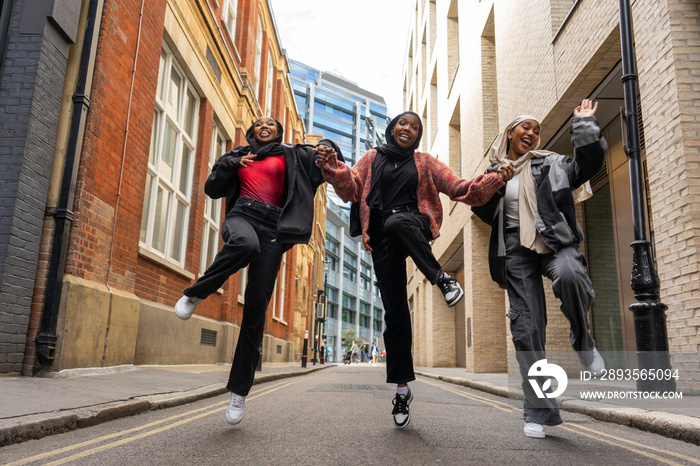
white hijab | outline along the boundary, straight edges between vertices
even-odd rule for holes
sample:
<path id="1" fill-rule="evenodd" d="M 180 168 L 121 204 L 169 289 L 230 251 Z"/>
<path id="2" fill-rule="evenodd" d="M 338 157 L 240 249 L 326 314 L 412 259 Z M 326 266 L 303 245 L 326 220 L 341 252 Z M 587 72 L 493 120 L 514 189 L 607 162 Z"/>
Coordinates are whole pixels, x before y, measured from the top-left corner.
<path id="1" fill-rule="evenodd" d="M 515 161 L 509 160 L 507 151 L 509 143 L 508 131 L 513 129 L 526 120 L 534 121 L 540 124 L 538 119 L 529 115 L 521 115 L 507 125 L 503 131 L 496 137 L 488 153 L 489 163 L 508 163 L 512 161 L 516 174 L 520 174 L 518 195 L 520 232 L 520 239 L 521 245 L 541 254 L 545 254 L 551 252 L 542 240 L 535 226 L 535 220 L 537 212 L 537 205 L 535 181 L 531 169 L 531 159 L 540 158 L 553 154 L 553 152 L 541 150 L 536 150 L 540 142 L 539 137 L 535 149 L 521 156 Z"/>
<path id="2" fill-rule="evenodd" d="M 539 126 L 540 122 L 536 117 L 528 115 L 521 115 L 507 125 L 503 131 L 497 136 L 489 150 L 488 155 L 490 163 L 508 163 L 512 161 L 516 174 L 520 174 L 518 196 L 519 204 L 520 241 L 523 246 L 544 255 L 550 251 L 542 240 L 540 235 L 535 226 L 535 220 L 537 212 L 537 205 L 535 181 L 531 169 L 531 159 L 536 158 L 541 158 L 555 153 L 543 150 L 536 150 L 540 143 L 539 139 L 534 149 L 525 154 L 514 161 L 508 160 L 508 131 L 513 129 L 526 120 L 536 121 Z M 592 196 L 591 185 L 587 182 L 572 193 L 576 203 L 584 201 Z"/>

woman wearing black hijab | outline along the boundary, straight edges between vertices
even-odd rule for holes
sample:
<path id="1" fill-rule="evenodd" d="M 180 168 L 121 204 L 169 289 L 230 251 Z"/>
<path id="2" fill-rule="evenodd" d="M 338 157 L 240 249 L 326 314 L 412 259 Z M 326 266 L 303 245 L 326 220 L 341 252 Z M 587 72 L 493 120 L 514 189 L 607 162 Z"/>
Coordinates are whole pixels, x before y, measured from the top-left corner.
<path id="1" fill-rule="evenodd" d="M 458 282 L 444 272 L 432 253 L 430 241 L 438 237 L 442 219 L 442 210 L 439 193 L 447 194 L 451 199 L 473 205 L 483 205 L 512 175 L 512 166 L 504 165 L 496 172 L 468 180 L 457 177 L 450 168 L 429 154 L 415 151 L 419 146 L 423 128 L 419 116 L 412 112 L 404 112 L 391 121 L 385 133 L 387 143 L 370 150 L 351 168 L 337 160 L 332 150 L 329 154 L 319 154 L 317 163 L 323 167 L 323 176 L 333 187 L 342 200 L 359 204 L 360 221 L 364 247 L 371 252 L 385 310 L 386 329 L 384 335 L 387 352 L 387 383 L 397 383 L 397 392 L 392 413 L 395 425 L 402 429 L 410 423 L 409 406 L 412 396 L 407 383 L 415 379 L 411 352 L 412 336 L 410 313 L 407 301 L 406 258 L 410 256 L 421 271 L 430 282 L 439 286 L 449 306 L 454 306 L 464 294 Z"/>
<path id="2" fill-rule="evenodd" d="M 205 194 L 214 199 L 226 197 L 226 217 L 222 225 L 221 233 L 225 243 L 209 267 L 194 285 L 184 290 L 184 295 L 175 306 L 175 314 L 183 320 L 189 319 L 201 301 L 218 290 L 229 277 L 240 269 L 249 266 L 242 323 L 227 386 L 232 395 L 226 414 L 228 424 L 237 424 L 242 419 L 244 400 L 252 386 L 259 357 L 259 348 L 262 341 L 267 308 L 273 292 L 283 253 L 295 244 L 308 242 L 312 232 L 314 209 L 314 197 L 317 187 L 324 182 L 321 171 L 315 163 L 315 158 L 334 148 L 339 152 L 339 148 L 330 140 L 322 140 L 318 146 L 282 144 L 283 126 L 271 117 L 261 117 L 246 132 L 247 146 L 240 146 L 220 157 L 214 165 L 205 185 Z"/>

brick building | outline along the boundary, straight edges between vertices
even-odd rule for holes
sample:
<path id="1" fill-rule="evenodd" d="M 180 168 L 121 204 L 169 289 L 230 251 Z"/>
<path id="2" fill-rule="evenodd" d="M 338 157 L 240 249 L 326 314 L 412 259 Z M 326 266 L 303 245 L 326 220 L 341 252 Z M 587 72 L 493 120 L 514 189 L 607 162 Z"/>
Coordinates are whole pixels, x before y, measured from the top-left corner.
<path id="1" fill-rule="evenodd" d="M 464 178 L 472 178 L 486 169 L 486 150 L 503 125 L 519 114 L 532 114 L 542 119 L 541 148 L 572 155 L 567 126 L 576 105 L 585 97 L 598 100 L 598 117 L 609 145 L 606 166 L 592 181 L 594 196 L 576 208 L 587 238 L 583 248 L 597 295 L 590 317 L 594 335 L 610 367 L 635 367 L 635 334 L 629 305 L 635 300 L 630 287 L 632 227 L 628 164 L 623 147 L 620 112 L 623 102 L 618 2 L 551 0 L 461 2 L 457 0 L 414 0 L 404 68 L 404 107 L 422 115 L 425 129 L 421 148 L 442 159 Z M 700 112 L 694 102 L 700 88 L 698 58 L 700 54 L 700 11 L 696 2 L 666 0 L 655 2 L 632 2 L 638 73 L 642 152 L 649 217 L 648 225 L 661 286 L 661 301 L 668 305 L 667 324 L 672 366 L 680 371 L 679 389 L 697 389 L 700 384 L 700 300 L 698 247 L 700 235 L 700 167 L 698 163 Z M 416 364 L 460 366 L 475 372 L 497 372 L 515 368 L 506 316 L 507 296 L 489 278 L 486 253 L 490 229 L 473 216 L 467 206 L 445 200 L 442 234 L 432 247 L 441 263 L 465 285 L 465 300 L 452 310 L 445 306 L 440 295 L 413 266 L 409 287 L 415 334 Z M 548 349 L 569 352 L 568 325 L 549 289 L 548 294 Z"/>
<path id="2" fill-rule="evenodd" d="M 0 371 L 31 373 L 42 367 L 47 370 L 132 364 L 230 363 L 242 315 L 245 269 L 232 277 L 218 292 L 202 303 L 191 320 L 183 323 L 173 315 L 173 304 L 211 261 L 219 246 L 222 201 L 208 199 L 202 189 L 214 161 L 225 151 L 244 142 L 244 132 L 257 117 L 268 114 L 283 123 L 286 143 L 300 143 L 304 137 L 303 122 L 299 119 L 288 75 L 289 68 L 267 0 L 14 0 L 0 86 L 12 90 L 21 82 L 31 99 L 18 97 L 20 106 L 32 102 L 16 120 L 26 122 L 15 138 L 0 136 L 0 151 L 19 155 L 10 162 L 3 154 L 3 172 L 15 178 L 2 181 L 1 194 L 10 217 L 3 215 L 0 237 L 2 267 Z M 295 246 L 284 257 L 266 322 L 263 350 L 265 361 L 295 360 L 301 352 L 300 345 L 315 291 L 324 281 L 311 271 L 323 261 L 323 229 L 317 227 L 310 246 Z M 33 88 L 12 67 L 29 66 L 12 53 L 30 46 L 37 49 L 31 65 Z M 66 225 L 63 245 L 54 243 L 62 221 Z M 7 128 L 19 127 L 4 112 L 0 121 Z M 325 224 L 325 209 L 317 212 L 316 226 Z M 316 206 L 325 204 L 325 189 L 319 189 Z M 38 2 L 48 7 L 36 16 Z"/>

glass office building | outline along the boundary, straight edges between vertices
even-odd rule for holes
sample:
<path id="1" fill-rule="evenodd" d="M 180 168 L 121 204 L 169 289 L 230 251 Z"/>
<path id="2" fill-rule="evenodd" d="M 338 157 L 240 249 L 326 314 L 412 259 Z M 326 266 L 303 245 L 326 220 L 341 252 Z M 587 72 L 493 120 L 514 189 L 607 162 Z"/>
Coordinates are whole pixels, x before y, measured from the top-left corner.
<path id="1" fill-rule="evenodd" d="M 371 342 L 376 341 L 380 351 L 384 349 L 382 334 L 384 328 L 383 307 L 375 278 L 370 254 L 363 249 L 360 237 L 351 238 L 348 233 L 349 227 L 348 206 L 335 196 L 334 190 L 329 187 L 326 229 L 326 259 L 329 263 L 326 288 L 328 299 L 328 309 L 324 332 L 329 350 L 328 361 L 340 362 L 347 349 L 342 346 L 342 330 L 354 328 L 360 341 Z M 330 72 L 320 71 L 299 62 L 290 59 L 290 77 L 298 109 L 304 121 L 307 135 L 317 135 L 334 140 L 339 145 L 348 164 L 353 165 L 367 150 L 384 142 L 384 132 L 389 121 L 384 98 L 363 89 L 353 82 Z"/>
<path id="2" fill-rule="evenodd" d="M 368 150 L 383 142 L 384 132 L 388 123 L 387 107 L 384 98 L 363 89 L 351 81 L 330 72 L 317 70 L 301 63 L 290 59 L 290 76 L 300 116 L 304 119 L 307 134 L 318 134 L 333 140 L 338 143 L 348 163 L 352 165 L 356 161 Z"/>

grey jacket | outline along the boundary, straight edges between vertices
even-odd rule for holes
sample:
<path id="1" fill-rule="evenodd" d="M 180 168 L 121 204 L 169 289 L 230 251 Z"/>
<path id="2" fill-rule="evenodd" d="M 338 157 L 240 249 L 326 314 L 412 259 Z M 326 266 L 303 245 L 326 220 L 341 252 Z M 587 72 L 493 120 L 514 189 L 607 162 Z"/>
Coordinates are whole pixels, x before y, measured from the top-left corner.
<path id="1" fill-rule="evenodd" d="M 573 245 L 578 248 L 584 239 L 583 231 L 576 218 L 572 192 L 594 176 L 604 166 L 607 143 L 601 135 L 601 130 L 596 117 L 572 118 L 570 129 L 574 154 L 573 158 L 557 154 L 531 160 L 531 169 L 535 180 L 538 210 L 535 221 L 535 225 L 547 247 L 555 253 L 564 247 Z M 505 193 L 505 186 L 495 194 L 486 205 L 471 208 L 474 213 L 492 228 L 489 250 L 489 263 L 492 279 L 502 287 L 506 288 L 505 254 L 505 214 L 503 197 Z M 498 168 L 498 163 L 488 167 L 487 172 L 492 172 Z"/>

